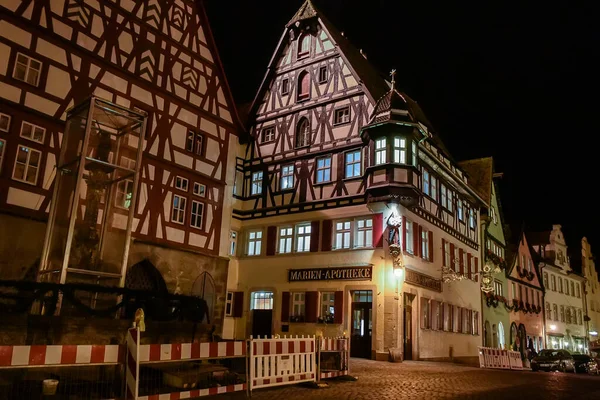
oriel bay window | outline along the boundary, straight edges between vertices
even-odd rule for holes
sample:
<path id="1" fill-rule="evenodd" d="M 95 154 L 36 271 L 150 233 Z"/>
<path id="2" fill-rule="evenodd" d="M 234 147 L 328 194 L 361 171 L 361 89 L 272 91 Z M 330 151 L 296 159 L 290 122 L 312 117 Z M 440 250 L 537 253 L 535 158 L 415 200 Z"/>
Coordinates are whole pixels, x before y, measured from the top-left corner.
<path id="1" fill-rule="evenodd" d="M 406 158 L 407 154 L 406 145 L 406 139 L 399 137 L 394 137 L 393 146 L 393 154 L 395 163 L 406 164 Z"/>
<path id="2" fill-rule="evenodd" d="M 387 154 L 386 138 L 384 137 L 382 138 L 376 139 L 375 144 L 375 165 L 379 165 L 387 163 L 386 162 L 386 152 Z"/>

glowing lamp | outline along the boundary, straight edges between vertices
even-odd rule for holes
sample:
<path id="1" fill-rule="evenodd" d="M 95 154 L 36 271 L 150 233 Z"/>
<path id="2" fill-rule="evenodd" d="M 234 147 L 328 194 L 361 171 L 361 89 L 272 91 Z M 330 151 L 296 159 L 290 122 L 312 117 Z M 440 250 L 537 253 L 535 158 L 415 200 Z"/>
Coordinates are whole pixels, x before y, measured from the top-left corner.
<path id="1" fill-rule="evenodd" d="M 596 331 L 590 331 L 589 334 L 593 336 L 597 336 L 598 334 L 598 332 Z"/>
<path id="2" fill-rule="evenodd" d="M 550 325 L 550 330 L 556 330 L 556 325 Z"/>
<path id="3" fill-rule="evenodd" d="M 399 266 L 394 266 L 393 272 L 396 277 L 401 277 L 403 272 L 401 267 Z"/>

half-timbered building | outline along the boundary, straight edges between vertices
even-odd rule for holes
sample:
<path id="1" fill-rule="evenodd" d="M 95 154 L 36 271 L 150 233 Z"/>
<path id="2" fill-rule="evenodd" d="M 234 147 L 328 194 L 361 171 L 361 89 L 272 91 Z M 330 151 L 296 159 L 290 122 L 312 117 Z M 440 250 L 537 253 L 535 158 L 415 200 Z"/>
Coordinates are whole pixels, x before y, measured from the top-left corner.
<path id="1" fill-rule="evenodd" d="M 102 198 L 99 215 L 109 201 L 115 210 L 111 222 L 113 230 L 123 229 L 128 209 L 134 207 L 132 230 L 133 243 L 129 252 L 129 265 L 137 265 L 134 276 L 127 275 L 128 287 L 158 290 L 157 275 L 168 291 L 203 296 L 213 308 L 210 320 L 221 326 L 227 271 L 227 252 L 230 214 L 224 211 L 228 178 L 233 179 L 227 156 L 237 143 L 237 117 L 202 4 L 196 1 L 70 0 L 34 1 L 0 0 L 0 274 L 4 280 L 36 276 L 42 248 L 67 111 L 93 95 L 144 116 L 147 128 L 143 136 L 143 149 L 136 203 L 132 204 L 133 178 L 120 181 L 110 198 Z M 80 272 L 70 266 L 66 281 L 89 280 L 109 285 L 124 281 L 122 274 L 109 268 Z M 134 171 L 135 155 L 112 149 L 105 162 Z M 156 275 L 147 268 L 156 268 L 160 273 Z"/>
<path id="2" fill-rule="evenodd" d="M 584 304 L 584 323 L 586 326 L 587 337 L 589 345 L 589 350 L 598 353 L 600 350 L 600 341 L 598 335 L 600 328 L 600 283 L 595 265 L 595 257 L 591 250 L 591 245 L 586 237 L 583 237 L 581 241 L 581 266 L 582 274 L 585 278 L 584 285 L 585 289 L 583 293 L 585 297 Z"/>
<path id="3" fill-rule="evenodd" d="M 352 356 L 371 358 L 440 359 L 475 357 L 481 341 L 480 328 L 481 299 L 478 279 L 479 259 L 479 207 L 485 202 L 470 188 L 465 172 L 458 167 L 416 102 L 395 87 L 395 76 L 388 80 L 377 72 L 362 53 L 308 0 L 286 25 L 249 112 L 248 134 L 238 153 L 234 194 L 231 271 L 228 297 L 230 304 L 224 335 L 241 338 L 247 335 L 301 334 L 350 335 Z"/>

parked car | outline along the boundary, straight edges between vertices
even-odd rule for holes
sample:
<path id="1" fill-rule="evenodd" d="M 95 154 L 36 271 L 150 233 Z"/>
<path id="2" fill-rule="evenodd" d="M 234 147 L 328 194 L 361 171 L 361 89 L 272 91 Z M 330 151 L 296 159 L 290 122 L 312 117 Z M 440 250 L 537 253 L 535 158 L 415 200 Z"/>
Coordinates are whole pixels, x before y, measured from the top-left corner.
<path id="1" fill-rule="evenodd" d="M 572 354 L 575 362 L 575 368 L 576 372 L 588 373 L 597 375 L 600 374 L 600 367 L 597 361 L 593 358 L 588 355 L 582 354 Z"/>
<path id="2" fill-rule="evenodd" d="M 544 349 L 535 357 L 531 360 L 531 367 L 532 371 L 536 371 L 540 370 L 545 371 L 553 371 L 557 370 L 563 372 L 571 371 L 572 372 L 577 372 L 575 366 L 575 360 L 570 352 L 566 350 L 554 349 Z"/>

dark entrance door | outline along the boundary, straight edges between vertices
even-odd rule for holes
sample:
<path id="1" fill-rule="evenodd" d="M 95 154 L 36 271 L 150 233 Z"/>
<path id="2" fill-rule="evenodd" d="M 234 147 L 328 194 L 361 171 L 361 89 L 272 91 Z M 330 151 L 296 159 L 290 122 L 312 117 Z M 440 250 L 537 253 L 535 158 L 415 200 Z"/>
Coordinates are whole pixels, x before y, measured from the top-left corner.
<path id="1" fill-rule="evenodd" d="M 415 296 L 407 293 L 405 293 L 404 296 L 403 329 L 404 344 L 403 351 L 403 360 L 413 360 L 412 354 L 413 342 L 412 344 L 413 334 L 412 304 L 412 303 Z"/>
<path id="2" fill-rule="evenodd" d="M 272 332 L 271 330 L 272 326 L 272 310 L 268 309 L 267 310 L 261 309 L 252 310 L 252 335 L 254 338 L 267 336 L 271 336 Z"/>
<path id="3" fill-rule="evenodd" d="M 351 357 L 371 358 L 372 338 L 372 290 L 366 290 L 364 291 L 355 291 L 352 293 L 351 326 Z"/>

